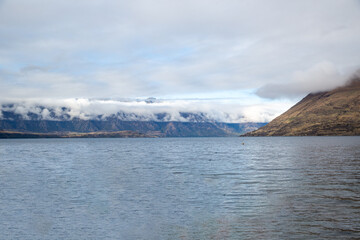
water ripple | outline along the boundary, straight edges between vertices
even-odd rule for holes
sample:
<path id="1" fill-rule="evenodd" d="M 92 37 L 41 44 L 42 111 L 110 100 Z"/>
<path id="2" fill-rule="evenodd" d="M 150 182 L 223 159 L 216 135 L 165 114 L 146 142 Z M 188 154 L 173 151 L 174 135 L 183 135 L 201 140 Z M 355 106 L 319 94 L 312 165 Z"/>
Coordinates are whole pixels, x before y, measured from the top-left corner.
<path id="1" fill-rule="evenodd" d="M 36 139 L 0 140 L 0 239 L 360 239 L 360 137 L 300 137 L 280 138 L 204 138 L 150 139 Z"/>

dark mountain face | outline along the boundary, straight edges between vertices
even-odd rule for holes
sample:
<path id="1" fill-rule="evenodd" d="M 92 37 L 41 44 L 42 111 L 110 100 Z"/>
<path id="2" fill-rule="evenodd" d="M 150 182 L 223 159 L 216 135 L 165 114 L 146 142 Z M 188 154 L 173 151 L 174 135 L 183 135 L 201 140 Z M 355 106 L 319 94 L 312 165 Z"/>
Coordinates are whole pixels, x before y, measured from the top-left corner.
<path id="1" fill-rule="evenodd" d="M 77 118 L 70 119 L 70 116 L 66 114 L 62 115 L 57 115 L 49 109 L 49 117 L 53 116 L 56 120 L 51 120 L 43 119 L 42 115 L 31 113 L 24 116 L 13 111 L 2 111 L 2 120 L 0 120 L 0 130 L 40 133 L 53 133 L 76 132 L 82 133 L 97 132 L 106 132 L 129 131 L 137 132 L 148 136 L 169 137 L 203 137 L 226 136 L 235 136 L 258 128 L 265 125 L 265 123 L 220 123 L 209 120 L 204 114 L 186 113 L 180 113 L 183 118 L 188 121 L 181 122 L 179 121 L 165 121 L 170 118 L 167 113 L 156 115 L 158 121 L 141 121 L 142 116 L 120 112 L 114 115 L 104 118 L 101 115 L 94 119 L 89 120 L 85 120 Z M 126 120 L 131 118 L 140 119 L 132 121 Z"/>
<path id="2" fill-rule="evenodd" d="M 286 112 L 275 119 L 265 126 L 253 132 L 247 133 L 246 136 L 298 136 L 345 135 L 360 135 L 360 80 L 358 77 L 351 80 L 348 85 L 326 92 L 314 93 L 308 95 L 298 103 L 291 108 Z"/>

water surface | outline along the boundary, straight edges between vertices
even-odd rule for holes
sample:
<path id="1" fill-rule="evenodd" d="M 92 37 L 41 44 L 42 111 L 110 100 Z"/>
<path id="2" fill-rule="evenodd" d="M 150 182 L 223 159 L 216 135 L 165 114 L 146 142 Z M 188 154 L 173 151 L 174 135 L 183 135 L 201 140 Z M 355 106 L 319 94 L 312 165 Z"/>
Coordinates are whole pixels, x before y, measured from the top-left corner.
<path id="1" fill-rule="evenodd" d="M 272 137 L 268 138 L 174 138 L 152 139 L 5 139 L 0 141 L 0 239 L 356 239 L 360 238 L 360 137 Z"/>

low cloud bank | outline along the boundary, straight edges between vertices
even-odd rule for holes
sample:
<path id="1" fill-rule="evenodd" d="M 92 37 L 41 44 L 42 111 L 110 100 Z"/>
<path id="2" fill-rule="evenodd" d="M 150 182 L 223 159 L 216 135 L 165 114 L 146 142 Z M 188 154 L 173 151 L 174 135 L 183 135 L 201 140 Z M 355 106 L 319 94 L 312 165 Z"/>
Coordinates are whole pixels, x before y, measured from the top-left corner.
<path id="1" fill-rule="evenodd" d="M 115 117 L 121 120 L 130 121 L 179 121 L 184 122 L 191 121 L 200 122 L 209 121 L 235 123 L 250 122 L 269 122 L 288 108 L 289 104 L 279 103 L 273 103 L 250 105 L 243 105 L 226 100 L 221 101 L 207 100 L 157 100 L 153 99 L 139 100 L 110 100 L 88 99 L 40 100 L 36 100 L 0 101 L 0 118 L 5 119 L 5 112 L 9 112 L 21 115 L 23 119 L 32 119 L 36 115 L 36 119 L 49 120 L 71 120 L 75 118 L 86 120 L 94 119 L 101 120 L 105 120 L 109 117 Z"/>
<path id="2" fill-rule="evenodd" d="M 330 90 L 345 84 L 349 78 L 349 74 L 340 72 L 335 65 L 329 62 L 321 62 L 310 68 L 304 71 L 298 71 L 293 74 L 292 80 L 284 83 L 279 83 L 267 84 L 257 90 L 256 94 L 261 97 L 273 99 L 278 98 L 295 98 L 304 96 L 310 93 L 312 93 Z"/>

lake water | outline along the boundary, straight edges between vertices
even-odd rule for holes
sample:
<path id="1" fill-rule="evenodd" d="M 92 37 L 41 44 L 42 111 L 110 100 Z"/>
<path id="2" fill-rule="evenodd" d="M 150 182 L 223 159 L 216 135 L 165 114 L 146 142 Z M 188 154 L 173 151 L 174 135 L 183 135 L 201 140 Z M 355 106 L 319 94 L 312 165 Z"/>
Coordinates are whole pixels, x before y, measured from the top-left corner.
<path id="1" fill-rule="evenodd" d="M 255 138 L 171 138 L 149 139 L 0 139 L 0 239 L 360 239 L 360 137 L 261 137 Z"/>

